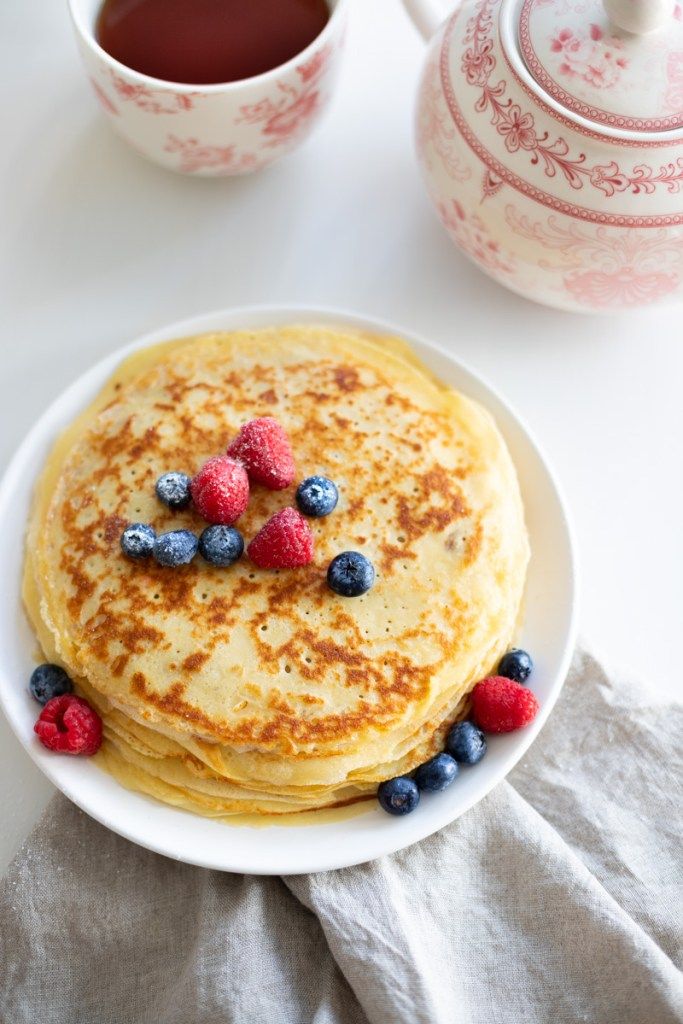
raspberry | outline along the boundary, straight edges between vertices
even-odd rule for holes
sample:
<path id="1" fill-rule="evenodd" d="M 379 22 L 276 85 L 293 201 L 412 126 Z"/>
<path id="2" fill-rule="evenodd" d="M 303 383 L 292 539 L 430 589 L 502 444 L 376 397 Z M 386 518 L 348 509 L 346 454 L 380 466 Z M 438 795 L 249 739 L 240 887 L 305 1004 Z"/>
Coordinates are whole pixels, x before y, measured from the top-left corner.
<path id="1" fill-rule="evenodd" d="M 243 463 L 252 481 L 274 490 L 280 490 L 290 485 L 295 477 L 295 465 L 289 440 L 283 427 L 273 417 L 263 417 L 252 420 L 242 427 L 239 433 L 227 449 L 227 454 Z"/>
<path id="2" fill-rule="evenodd" d="M 477 725 L 486 732 L 495 733 L 510 732 L 528 725 L 535 717 L 539 709 L 538 700 L 530 690 L 517 682 L 501 676 L 491 676 L 477 683 L 472 692 L 473 716 Z"/>
<path id="3" fill-rule="evenodd" d="M 230 525 L 238 519 L 246 509 L 249 499 L 249 483 L 246 471 L 241 463 L 226 456 L 219 456 L 208 459 L 191 482 L 191 493 L 196 510 L 207 521 L 214 524 Z"/>
<path id="4" fill-rule="evenodd" d="M 248 546 L 247 553 L 254 564 L 262 568 L 293 568 L 305 565 L 311 562 L 313 557 L 313 535 L 304 517 L 294 508 L 288 507 L 281 510 L 271 517 Z"/>
<path id="5" fill-rule="evenodd" d="M 34 726 L 34 730 L 45 747 L 54 751 L 76 755 L 90 756 L 97 752 L 102 742 L 102 721 L 99 716 L 84 699 L 72 694 L 66 694 L 52 698 L 47 702 Z"/>

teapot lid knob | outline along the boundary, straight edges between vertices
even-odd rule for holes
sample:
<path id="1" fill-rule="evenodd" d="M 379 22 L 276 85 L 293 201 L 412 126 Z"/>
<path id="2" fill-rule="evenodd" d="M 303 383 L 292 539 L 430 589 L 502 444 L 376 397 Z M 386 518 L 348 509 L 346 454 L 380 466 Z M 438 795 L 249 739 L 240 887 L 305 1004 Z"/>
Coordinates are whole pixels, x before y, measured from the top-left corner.
<path id="1" fill-rule="evenodd" d="M 616 27 L 632 34 L 647 34 L 661 29 L 671 16 L 673 4 L 670 0 L 603 0 L 605 9 L 611 21 Z"/>

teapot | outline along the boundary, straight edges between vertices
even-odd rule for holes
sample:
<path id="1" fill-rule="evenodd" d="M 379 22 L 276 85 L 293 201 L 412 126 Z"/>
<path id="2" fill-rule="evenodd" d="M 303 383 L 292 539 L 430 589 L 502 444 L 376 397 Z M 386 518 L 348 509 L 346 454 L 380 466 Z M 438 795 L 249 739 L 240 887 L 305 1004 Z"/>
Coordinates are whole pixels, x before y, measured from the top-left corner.
<path id="1" fill-rule="evenodd" d="M 573 311 L 614 311 L 678 300 L 683 296 L 683 1 L 667 0 L 464 0 L 441 26 L 431 0 L 404 0 L 404 5 L 429 44 L 419 89 L 416 124 L 417 154 L 428 192 L 450 237 L 482 270 L 510 289 L 543 304 Z"/>

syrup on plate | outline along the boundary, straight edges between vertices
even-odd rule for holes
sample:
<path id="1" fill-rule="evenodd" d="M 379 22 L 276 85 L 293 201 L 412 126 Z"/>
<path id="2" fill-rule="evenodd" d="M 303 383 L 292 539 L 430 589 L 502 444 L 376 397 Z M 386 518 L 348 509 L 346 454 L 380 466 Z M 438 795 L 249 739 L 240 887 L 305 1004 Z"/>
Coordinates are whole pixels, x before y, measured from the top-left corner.
<path id="1" fill-rule="evenodd" d="M 320 33 L 329 19 L 330 11 L 326 0 L 104 0 L 96 24 L 96 39 L 104 50 L 121 63 L 138 72 L 170 82 L 188 84 L 214 84 L 236 81 L 258 75 L 281 65 L 305 49 Z"/>

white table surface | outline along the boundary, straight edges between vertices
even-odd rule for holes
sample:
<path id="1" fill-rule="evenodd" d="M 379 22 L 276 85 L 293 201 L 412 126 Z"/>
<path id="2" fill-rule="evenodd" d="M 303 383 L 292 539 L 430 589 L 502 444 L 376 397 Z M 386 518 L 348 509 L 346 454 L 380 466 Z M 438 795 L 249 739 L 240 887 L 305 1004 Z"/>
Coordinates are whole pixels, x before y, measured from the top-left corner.
<path id="1" fill-rule="evenodd" d="M 189 180 L 157 169 L 129 150 L 105 124 L 80 68 L 64 1 L 4 0 L 0 8 L 0 55 L 5 83 L 0 154 L 0 316 L 0 374 L 4 396 L 0 409 L 0 468 L 43 409 L 84 368 L 144 331 L 193 314 L 233 305 L 264 302 L 336 305 L 390 319 L 443 344 L 493 382 L 526 417 L 560 476 L 573 513 L 582 560 L 582 634 L 608 661 L 625 667 L 660 694 L 679 695 L 683 644 L 683 309 L 677 308 L 601 318 L 551 312 L 513 296 L 485 277 L 454 250 L 429 206 L 413 156 L 412 116 L 423 47 L 396 0 L 355 0 L 340 90 L 322 127 L 296 154 L 260 175 L 243 179 Z M 0 871 L 51 798 L 52 787 L 29 761 L 0 715 Z"/>

